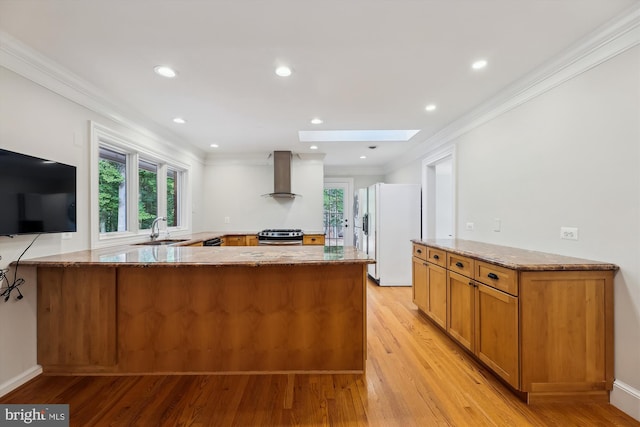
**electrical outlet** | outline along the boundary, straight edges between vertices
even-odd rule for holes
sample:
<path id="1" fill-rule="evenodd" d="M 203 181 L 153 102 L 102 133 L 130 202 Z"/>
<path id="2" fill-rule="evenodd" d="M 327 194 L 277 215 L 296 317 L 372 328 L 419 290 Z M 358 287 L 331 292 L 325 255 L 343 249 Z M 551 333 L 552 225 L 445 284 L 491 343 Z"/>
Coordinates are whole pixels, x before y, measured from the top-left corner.
<path id="1" fill-rule="evenodd" d="M 493 231 L 496 232 L 500 232 L 501 230 L 501 219 L 497 218 L 494 218 L 493 223 Z"/>
<path id="2" fill-rule="evenodd" d="M 578 228 L 574 227 L 561 227 L 560 234 L 561 239 L 576 240 L 578 240 Z"/>
<path id="3" fill-rule="evenodd" d="M 472 222 L 467 222 L 466 225 L 466 230 L 469 231 L 473 231 L 474 229 L 474 223 Z"/>
<path id="4" fill-rule="evenodd" d="M 226 216 L 225 218 L 224 216 L 224 223 L 228 224 L 229 222 L 230 224 L 230 217 Z"/>

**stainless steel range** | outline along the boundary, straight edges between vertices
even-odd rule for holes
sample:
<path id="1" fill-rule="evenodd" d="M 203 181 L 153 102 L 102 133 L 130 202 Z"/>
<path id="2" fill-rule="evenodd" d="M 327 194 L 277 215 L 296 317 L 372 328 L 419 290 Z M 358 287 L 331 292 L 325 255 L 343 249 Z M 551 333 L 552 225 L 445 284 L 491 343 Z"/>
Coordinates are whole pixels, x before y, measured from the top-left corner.
<path id="1" fill-rule="evenodd" d="M 303 233 L 301 229 L 267 229 L 258 233 L 258 237 L 259 245 L 302 245 L 303 241 Z"/>

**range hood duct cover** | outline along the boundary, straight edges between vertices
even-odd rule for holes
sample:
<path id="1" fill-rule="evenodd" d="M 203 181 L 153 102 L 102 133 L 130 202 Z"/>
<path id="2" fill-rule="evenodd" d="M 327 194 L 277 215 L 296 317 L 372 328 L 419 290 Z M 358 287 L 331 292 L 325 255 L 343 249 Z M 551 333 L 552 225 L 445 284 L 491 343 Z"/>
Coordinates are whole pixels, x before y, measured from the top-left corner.
<path id="1" fill-rule="evenodd" d="M 291 193 L 291 171 L 292 155 L 291 151 L 273 151 L 274 167 L 274 192 L 267 195 L 278 198 L 293 198 L 299 195 Z"/>

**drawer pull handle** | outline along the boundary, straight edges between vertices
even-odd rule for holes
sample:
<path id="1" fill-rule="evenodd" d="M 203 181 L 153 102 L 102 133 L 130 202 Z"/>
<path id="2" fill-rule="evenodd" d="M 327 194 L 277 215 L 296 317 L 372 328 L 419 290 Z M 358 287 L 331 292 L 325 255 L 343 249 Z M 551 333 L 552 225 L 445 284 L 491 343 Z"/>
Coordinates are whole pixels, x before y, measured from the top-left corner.
<path id="1" fill-rule="evenodd" d="M 458 262 L 455 263 L 455 264 L 458 268 L 462 268 L 464 267 L 463 263 L 458 261 Z"/>
<path id="2" fill-rule="evenodd" d="M 435 254 L 434 256 L 433 254 L 433 258 L 436 260 L 439 260 L 440 259 L 439 255 Z"/>
<path id="3" fill-rule="evenodd" d="M 421 254 L 422 254 L 422 250 L 421 249 L 417 249 L 416 252 L 416 253 Z"/>
<path id="4" fill-rule="evenodd" d="M 488 273 L 487 277 L 494 280 L 498 280 L 499 278 L 496 274 L 492 273 Z"/>

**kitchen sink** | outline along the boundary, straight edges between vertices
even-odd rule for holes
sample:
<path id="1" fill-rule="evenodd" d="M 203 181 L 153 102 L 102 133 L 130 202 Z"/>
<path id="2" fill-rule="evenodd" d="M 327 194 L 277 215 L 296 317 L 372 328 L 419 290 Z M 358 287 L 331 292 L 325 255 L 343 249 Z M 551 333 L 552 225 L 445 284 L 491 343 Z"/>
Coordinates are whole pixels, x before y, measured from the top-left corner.
<path id="1" fill-rule="evenodd" d="M 169 245 L 179 243 L 187 240 L 189 239 L 164 239 L 162 240 L 147 241 L 145 242 L 135 244 L 135 245 L 152 246 L 165 245 Z"/>

